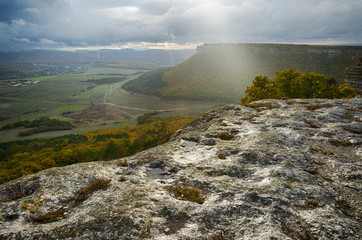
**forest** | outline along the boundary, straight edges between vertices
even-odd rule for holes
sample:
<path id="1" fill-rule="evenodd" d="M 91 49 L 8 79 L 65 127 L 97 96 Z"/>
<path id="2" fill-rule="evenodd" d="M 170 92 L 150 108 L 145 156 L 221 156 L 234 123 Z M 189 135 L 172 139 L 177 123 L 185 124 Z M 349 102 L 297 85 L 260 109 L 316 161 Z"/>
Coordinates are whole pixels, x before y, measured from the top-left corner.
<path id="1" fill-rule="evenodd" d="M 115 129 L 96 130 L 82 134 L 75 134 L 52 138 L 10 142 L 0 143 L 0 184 L 17 178 L 25 175 L 35 173 L 42 170 L 53 167 L 59 167 L 81 162 L 98 161 L 105 161 L 132 155 L 136 153 L 169 141 L 175 132 L 181 127 L 195 119 L 195 116 L 184 116 L 164 118 L 152 118 L 152 114 L 142 118 L 143 123 L 132 127 L 126 127 Z"/>

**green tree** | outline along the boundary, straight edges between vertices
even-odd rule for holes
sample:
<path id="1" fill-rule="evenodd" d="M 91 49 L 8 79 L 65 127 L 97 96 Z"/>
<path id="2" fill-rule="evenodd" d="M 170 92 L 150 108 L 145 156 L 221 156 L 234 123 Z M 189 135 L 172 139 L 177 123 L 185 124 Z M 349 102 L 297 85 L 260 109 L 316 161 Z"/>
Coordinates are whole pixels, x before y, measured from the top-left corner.
<path id="1" fill-rule="evenodd" d="M 349 98 L 357 95 L 353 88 L 344 85 L 338 86 L 336 84 L 336 80 L 331 77 L 328 77 L 322 74 L 306 71 L 304 74 L 298 70 L 296 71 L 292 68 L 277 72 L 276 73 L 276 78 L 272 80 L 265 76 L 256 76 L 253 81 L 253 85 L 248 87 L 247 88 L 245 97 L 241 98 L 241 103 L 246 104 L 258 100 L 269 98 L 333 98 Z"/>
<path id="2" fill-rule="evenodd" d="M 253 85 L 248 87 L 246 91 L 245 91 L 247 99 L 244 99 L 249 102 L 261 99 L 273 97 L 274 93 L 274 88 L 272 82 L 272 80 L 265 76 L 256 76 L 254 80 L 253 81 Z"/>
<path id="3" fill-rule="evenodd" d="M 298 88 L 294 91 L 293 83 L 299 83 L 300 79 L 303 77 L 303 73 L 299 71 L 295 71 L 291 68 L 283 71 L 277 72 L 276 73 L 276 77 L 274 80 L 273 85 L 275 85 L 276 92 L 276 96 L 273 97 L 297 97 L 298 93 Z M 294 84 L 297 88 L 299 84 Z"/>

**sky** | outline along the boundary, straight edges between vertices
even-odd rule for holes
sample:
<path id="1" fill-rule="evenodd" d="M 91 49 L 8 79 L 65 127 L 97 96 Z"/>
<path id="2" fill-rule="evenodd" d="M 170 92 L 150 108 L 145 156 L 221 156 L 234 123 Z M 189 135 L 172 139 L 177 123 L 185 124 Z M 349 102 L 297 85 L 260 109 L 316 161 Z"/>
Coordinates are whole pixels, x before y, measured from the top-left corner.
<path id="1" fill-rule="evenodd" d="M 193 48 L 204 43 L 242 42 L 318 44 L 341 45 L 362 45 L 362 0 L 0 0 L 0 51 L 19 51 L 35 49 L 57 49 L 64 50 L 87 49 L 120 49 L 125 48 L 146 49 L 150 48 L 171 49 L 182 49 Z"/>

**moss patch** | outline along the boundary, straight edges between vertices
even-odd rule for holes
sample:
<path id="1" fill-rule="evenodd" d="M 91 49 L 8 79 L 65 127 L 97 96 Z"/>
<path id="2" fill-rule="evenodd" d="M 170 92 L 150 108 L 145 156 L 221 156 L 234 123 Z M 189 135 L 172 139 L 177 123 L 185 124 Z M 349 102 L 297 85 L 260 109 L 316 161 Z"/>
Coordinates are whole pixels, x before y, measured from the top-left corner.
<path id="1" fill-rule="evenodd" d="M 65 217 L 66 210 L 65 208 L 61 208 L 61 209 L 43 214 L 35 216 L 32 216 L 28 218 L 28 222 L 29 221 L 34 223 L 43 224 L 52 222 L 57 221 Z"/>
<path id="2" fill-rule="evenodd" d="M 13 221 L 17 219 L 18 219 L 19 215 L 17 214 L 11 214 L 9 215 L 5 215 L 4 218 L 5 221 Z"/>
<path id="3" fill-rule="evenodd" d="M 352 146 L 353 145 L 350 141 L 344 140 L 331 140 L 329 143 L 335 146 L 339 146 L 344 147 Z"/>
<path id="4" fill-rule="evenodd" d="M 308 240 L 318 240 L 318 237 L 316 237 L 316 234 L 308 230 L 298 230 L 297 226 L 294 226 L 294 224 L 284 223 L 281 226 L 282 231 L 287 235 L 293 238 L 293 239 Z"/>
<path id="5" fill-rule="evenodd" d="M 322 108 L 329 108 L 334 106 L 330 104 L 316 104 L 314 105 L 310 105 L 306 106 L 307 109 L 311 111 L 312 111 Z"/>
<path id="6" fill-rule="evenodd" d="M 101 190 L 108 188 L 110 181 L 110 180 L 102 178 L 95 178 L 84 187 L 77 191 L 76 194 L 75 200 L 71 202 L 68 206 L 60 208 L 60 209 L 42 214 L 28 217 L 27 221 L 34 223 L 43 224 L 50 223 L 65 218 L 66 212 L 75 207 L 79 205 L 84 201 L 93 193 L 96 191 Z"/>
<path id="7" fill-rule="evenodd" d="M 96 178 L 93 180 L 86 186 L 77 191 L 76 196 L 75 204 L 79 204 L 87 199 L 90 195 L 96 191 L 101 190 L 108 188 L 110 181 L 110 180 L 102 178 Z"/>
<path id="8" fill-rule="evenodd" d="M 129 164 L 127 160 L 125 158 L 124 160 L 120 160 L 117 162 L 117 166 L 122 167 L 128 167 Z"/>
<path id="9" fill-rule="evenodd" d="M 314 122 L 308 121 L 306 121 L 306 124 L 308 124 L 310 128 L 320 128 L 321 126 L 321 125 Z"/>
<path id="10" fill-rule="evenodd" d="M 303 169 L 303 170 L 313 175 L 315 175 L 319 173 L 319 169 L 317 168 L 307 168 Z"/>
<path id="11" fill-rule="evenodd" d="M 202 190 L 198 188 L 184 184 L 180 184 L 182 185 L 178 185 L 171 187 L 168 189 L 172 196 L 176 198 L 176 199 L 193 202 L 200 204 L 203 204 L 205 200 L 205 198 Z"/>
<path id="12" fill-rule="evenodd" d="M 343 118 L 351 122 L 354 122 L 352 121 L 357 122 L 361 122 L 361 120 L 354 115 L 352 114 L 345 114 L 347 115 L 343 116 Z"/>
<path id="13" fill-rule="evenodd" d="M 235 239 L 234 237 L 229 234 L 227 234 L 223 232 L 218 232 L 220 233 L 217 233 L 213 235 L 212 236 L 207 238 L 203 238 L 203 240 L 207 240 L 205 239 L 210 240 L 231 240 Z"/>
<path id="14" fill-rule="evenodd" d="M 118 180 L 119 182 L 123 182 L 127 180 L 126 177 L 122 176 L 120 176 Z"/>
<path id="15" fill-rule="evenodd" d="M 213 137 L 218 138 L 222 140 L 231 140 L 235 137 L 227 132 L 219 132 L 219 133 L 213 136 Z"/>
<path id="16" fill-rule="evenodd" d="M 336 135 L 335 133 L 329 132 L 323 132 L 319 134 L 320 136 L 329 138 Z"/>
<path id="17" fill-rule="evenodd" d="M 266 109 L 271 109 L 280 108 L 280 106 L 278 105 L 274 105 L 270 102 L 264 102 L 262 103 L 250 103 L 245 105 L 245 106 L 250 107 L 254 109 L 258 112 L 260 112 Z"/>
<path id="18" fill-rule="evenodd" d="M 29 196 L 34 193 L 34 192 L 38 186 L 38 185 L 27 186 L 23 183 L 18 183 L 10 185 L 6 190 L 7 196 L 5 199 L 5 201 L 11 201 L 23 198 L 24 197 Z"/>
<path id="19" fill-rule="evenodd" d="M 361 130 L 349 127 L 343 127 L 344 130 L 355 134 L 361 134 L 362 132 Z"/>
<path id="20" fill-rule="evenodd" d="M 336 206 L 340 211 L 349 216 L 350 215 L 349 212 L 351 209 L 351 207 L 347 201 L 343 199 L 338 199 L 336 202 L 337 205 Z"/>

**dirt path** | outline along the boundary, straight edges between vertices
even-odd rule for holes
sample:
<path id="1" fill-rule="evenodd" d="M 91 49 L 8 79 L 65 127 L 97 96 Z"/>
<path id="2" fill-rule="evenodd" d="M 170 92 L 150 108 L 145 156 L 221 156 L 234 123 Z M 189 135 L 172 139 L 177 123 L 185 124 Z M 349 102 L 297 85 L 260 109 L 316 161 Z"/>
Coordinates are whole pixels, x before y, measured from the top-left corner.
<path id="1" fill-rule="evenodd" d="M 107 102 L 107 96 L 110 96 L 113 92 L 113 87 L 111 87 L 111 88 L 105 91 L 103 98 L 103 104 L 124 108 L 124 109 L 135 110 L 145 112 L 145 113 L 153 111 L 163 112 L 170 111 L 177 111 L 191 109 L 195 109 L 199 108 L 201 109 L 206 107 L 207 106 L 189 107 L 191 106 L 185 107 L 175 108 L 157 109 L 157 110 L 141 108 L 137 107 L 133 107 Z M 138 93 L 132 92 L 125 90 L 120 87 L 120 88 L 115 89 L 117 94 L 126 95 L 142 95 Z M 143 115 L 141 114 L 133 115 L 125 111 L 121 110 L 118 110 L 132 117 L 135 117 Z M 154 98 L 161 101 L 163 101 L 158 98 L 153 96 L 143 95 L 148 97 Z"/>
<path id="2" fill-rule="evenodd" d="M 126 106 L 116 104 L 112 104 L 126 109 L 135 110 L 143 111 L 148 112 L 153 110 L 147 109 L 138 108 Z"/>
<path id="3" fill-rule="evenodd" d="M 136 117 L 141 115 L 133 115 L 125 111 L 117 109 L 119 110 L 117 111 L 119 111 L 131 117 Z M 104 104 L 117 107 L 124 107 L 113 103 L 104 102 Z"/>
<path id="4" fill-rule="evenodd" d="M 109 92 L 108 96 L 109 95 L 111 95 L 113 90 L 113 87 L 109 88 L 111 89 L 105 91 L 103 98 L 103 104 L 111 105 L 112 106 L 126 108 L 124 109 L 137 110 L 142 111 L 149 112 L 150 110 L 138 108 L 129 107 L 107 102 L 106 96 L 107 98 L 107 92 Z M 121 110 L 118 110 L 132 117 L 136 117 L 141 115 L 133 115 L 125 111 Z M 125 93 L 126 91 L 121 93 L 120 91 L 119 93 L 119 89 L 122 89 L 120 88 L 116 90 L 118 93 L 123 94 L 130 95 Z"/>

